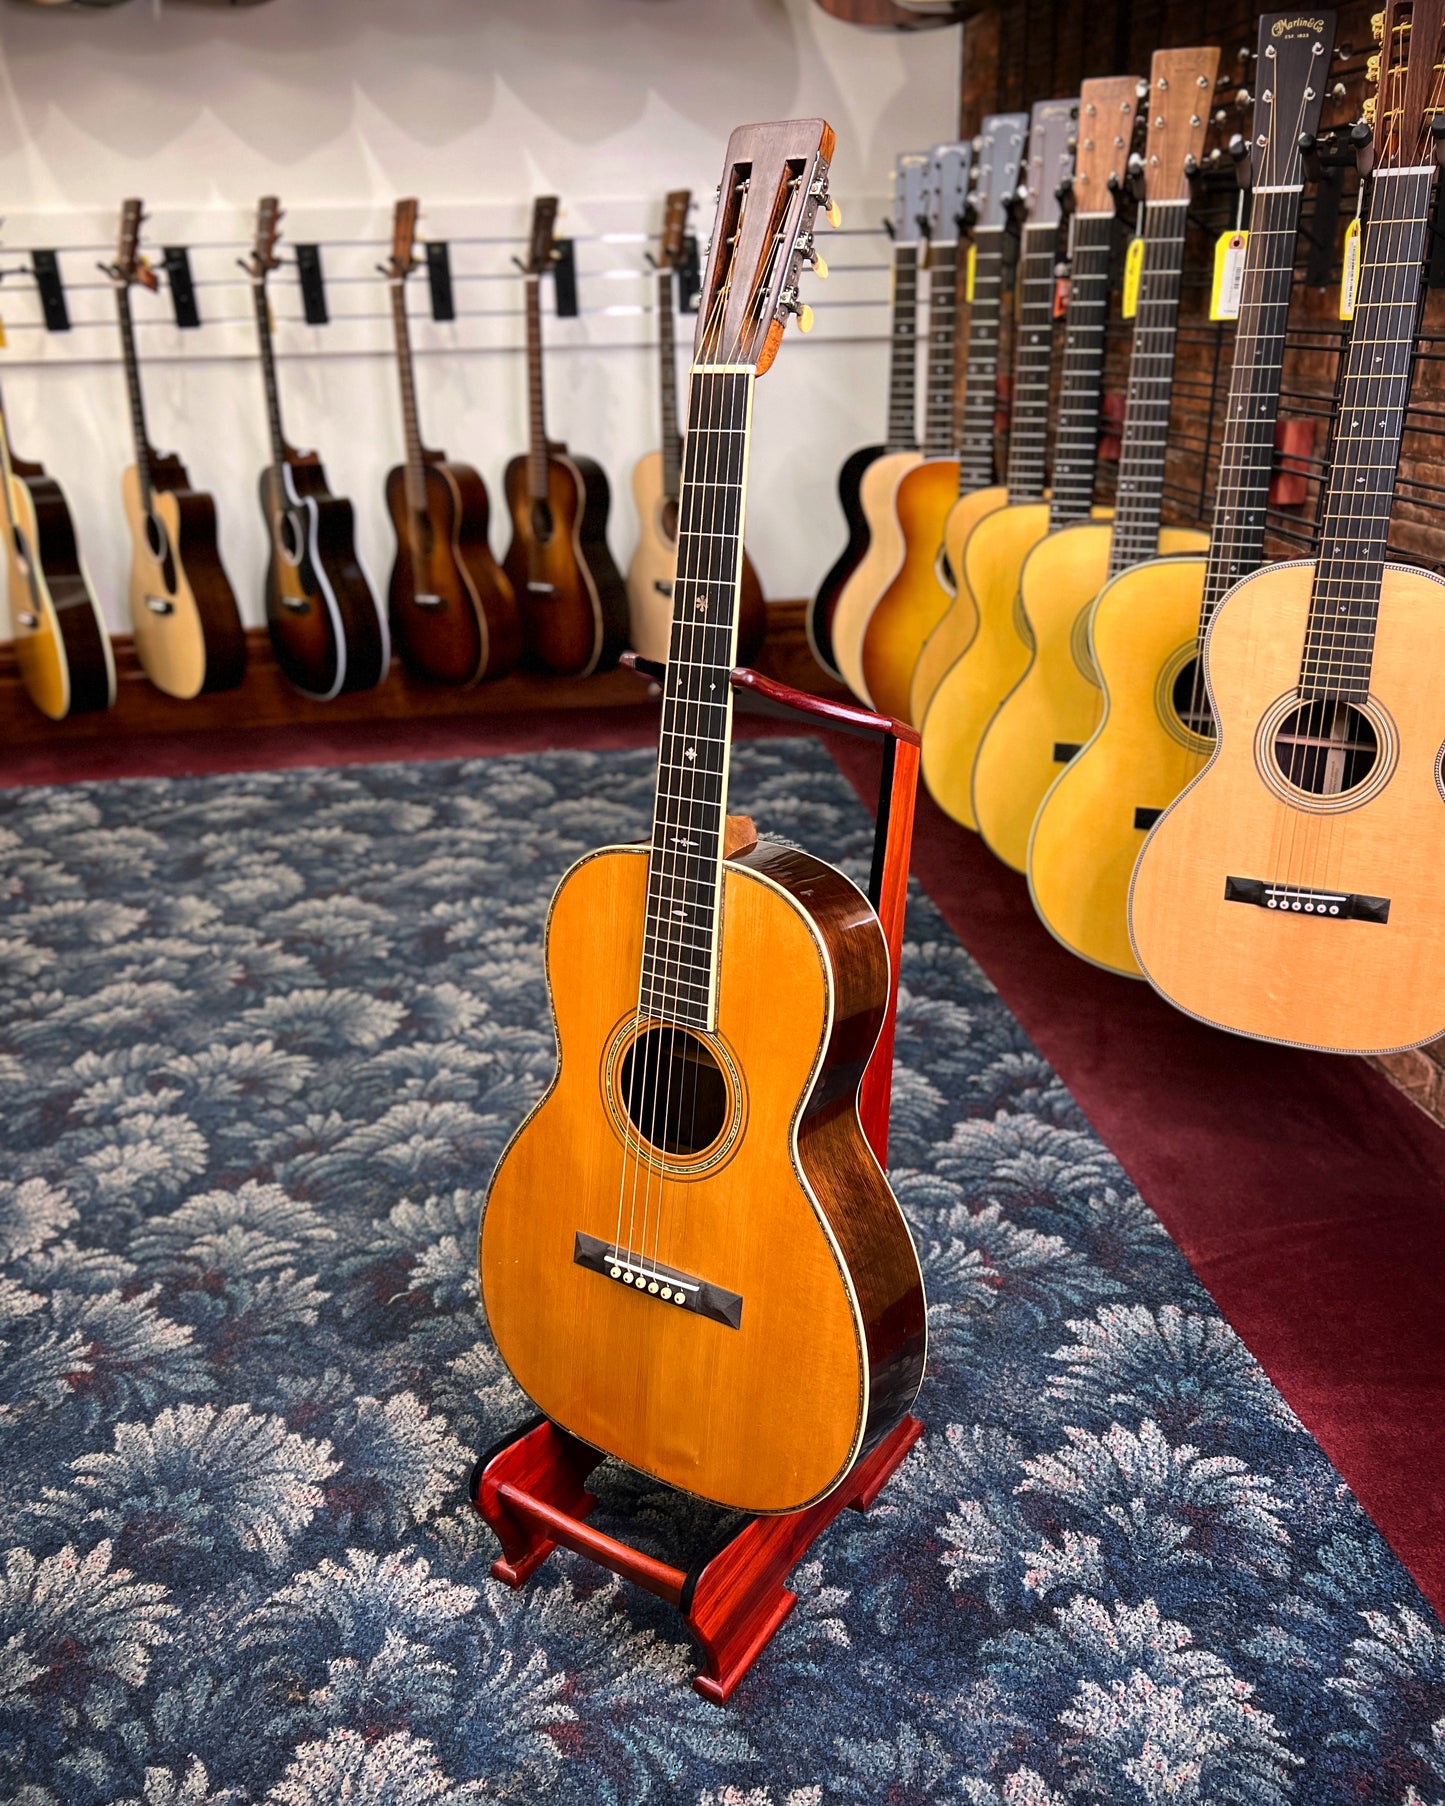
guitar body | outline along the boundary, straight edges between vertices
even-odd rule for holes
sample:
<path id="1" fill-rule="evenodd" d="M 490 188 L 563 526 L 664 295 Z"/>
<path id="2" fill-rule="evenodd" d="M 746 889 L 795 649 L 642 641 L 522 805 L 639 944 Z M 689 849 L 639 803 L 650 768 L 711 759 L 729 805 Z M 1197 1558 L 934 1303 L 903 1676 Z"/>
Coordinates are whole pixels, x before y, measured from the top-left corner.
<path id="1" fill-rule="evenodd" d="M 526 456 L 512 458 L 505 472 L 505 493 L 514 532 L 503 564 L 517 598 L 527 659 L 560 674 L 582 676 L 614 667 L 628 640 L 627 592 L 605 541 L 611 494 L 604 473 L 592 459 L 551 452 L 548 457 L 548 502 L 534 506 L 528 493 Z"/>
<path id="2" fill-rule="evenodd" d="M 979 626 L 978 604 L 964 576 L 963 549 L 977 524 L 987 515 L 1007 505 L 1007 490 L 1002 486 L 992 485 L 956 498 L 951 508 L 944 527 L 943 560 L 954 584 L 947 607 L 921 648 L 910 683 L 910 721 L 921 728 L 941 681 L 973 641 Z"/>
<path id="3" fill-rule="evenodd" d="M 672 590 L 676 572 L 677 550 L 675 507 L 664 494 L 663 459 L 660 450 L 646 454 L 633 468 L 632 488 L 639 521 L 639 540 L 626 576 L 630 639 L 633 649 L 646 658 L 665 664 L 668 656 L 672 617 Z M 762 642 L 766 626 L 765 603 L 761 587 L 750 559 L 744 554 L 739 594 L 737 663 L 750 664 Z"/>
<path id="4" fill-rule="evenodd" d="M 391 646 L 387 626 L 355 552 L 354 510 L 349 500 L 331 495 L 318 460 L 303 457 L 267 467 L 260 480 L 260 501 L 272 545 L 265 584 L 267 622 L 278 665 L 290 682 L 307 695 L 327 701 L 341 693 L 372 688 L 386 676 Z"/>
<path id="5" fill-rule="evenodd" d="M 765 843 L 725 864 L 717 1037 L 706 1038 L 726 1081 L 719 1126 L 696 1154 L 653 1154 L 649 1228 L 624 1137 L 629 1132 L 619 1072 L 637 1018 L 649 849 L 607 848 L 583 860 L 562 880 L 548 915 L 547 966 L 560 1053 L 554 1083 L 503 1154 L 484 1205 L 480 1241 L 481 1284 L 490 1327 L 505 1363 L 542 1412 L 571 1433 L 669 1484 L 748 1512 L 789 1512 L 827 1494 L 909 1407 L 921 1379 L 925 1347 L 923 1284 L 906 1226 L 857 1120 L 857 1088 L 883 1017 L 889 961 L 879 922 L 857 889 L 831 867 L 799 851 Z M 636 1290 L 574 1260 L 579 1234 L 653 1259 L 740 1299 L 736 1326 Z"/>
<path id="6" fill-rule="evenodd" d="M 472 467 L 430 457 L 425 466 L 426 514 L 413 518 L 406 494 L 405 466 L 391 469 L 386 482 L 387 502 L 398 544 L 389 589 L 390 628 L 402 660 L 420 677 L 466 688 L 488 677 L 499 677 L 514 667 L 521 655 L 521 626 L 510 582 L 491 554 L 488 539 L 490 508 L 484 481 Z"/>
<path id="7" fill-rule="evenodd" d="M 1101 716 L 1102 696 L 1089 647 L 1089 623 L 1094 601 L 1106 582 L 1112 529 L 1106 524 L 1091 521 L 1066 528 L 1041 540 L 1023 563 L 1019 591 L 1021 616 L 1037 637 L 1031 658 L 1023 651 L 1021 672 L 984 727 L 972 773 L 972 804 L 979 831 L 993 852 L 1016 871 L 1026 871 L 1029 837 L 1038 808 L 1057 774 L 1092 735 Z M 1195 530 L 1164 528 L 1158 542 L 1161 556 L 1206 549 L 1207 535 Z"/>
<path id="8" fill-rule="evenodd" d="M 1268 566 L 1237 585 L 1217 608 L 1206 643 L 1206 673 L 1220 733 L 1212 760 L 1154 826 L 1135 870 L 1129 905 L 1134 952 L 1145 975 L 1172 1003 L 1200 1019 L 1251 1036 L 1330 1051 L 1383 1053 L 1417 1046 L 1445 1032 L 1445 919 L 1438 903 L 1445 807 L 1439 768 L 1445 737 L 1445 701 L 1437 684 L 1421 679 L 1445 661 L 1445 582 L 1423 570 L 1386 564 L 1374 640 L 1369 711 L 1383 754 L 1361 784 L 1342 795 L 1315 797 L 1287 785 L 1282 796 L 1265 775 L 1283 782 L 1262 727 L 1278 703 L 1296 694 L 1314 573 L 1311 561 Z M 1386 919 L 1331 918 L 1226 899 L 1227 878 L 1285 885 L 1389 901 Z"/>
<path id="9" fill-rule="evenodd" d="M 44 474 L 43 467 L 12 460 L 9 509 L 16 526 L 7 543 L 8 591 L 12 637 L 22 680 L 33 703 L 51 720 L 110 707 L 114 703 L 116 682 L 111 645 L 82 564 L 70 512 L 59 484 Z"/>
<path id="10" fill-rule="evenodd" d="M 840 592 L 832 623 L 832 649 L 835 663 L 851 691 L 863 701 L 869 701 L 862 665 L 863 640 L 872 610 L 902 565 L 905 544 L 895 509 L 897 491 L 904 476 L 923 461 L 919 451 L 884 453 L 864 470 L 860 486 L 860 503 L 867 526 L 868 541 L 866 550 Z"/>
<path id="11" fill-rule="evenodd" d="M 806 612 L 805 628 L 810 647 L 817 661 L 832 675 L 841 677 L 834 659 L 832 630 L 835 611 L 843 588 L 865 553 L 869 540 L 868 522 L 862 508 L 860 490 L 864 471 L 886 451 L 882 444 L 859 448 L 846 459 L 839 472 L 837 489 L 848 532 L 845 547 L 824 578 Z"/>
<path id="12" fill-rule="evenodd" d="M 138 468 L 130 465 L 122 476 L 122 499 L 132 543 L 129 603 L 136 653 L 148 678 L 163 692 L 182 699 L 236 687 L 244 678 L 246 659 L 244 635 L 233 590 L 220 561 L 215 506 L 210 494 L 194 491 L 179 459 L 157 457 L 152 460 L 153 516 L 147 518 Z"/>
<path id="13" fill-rule="evenodd" d="M 1103 692 L 1103 720 L 1082 751 L 1058 773 L 1035 818 L 1028 848 L 1028 874 L 1033 901 L 1046 926 L 1068 948 L 1093 963 L 1127 976 L 1140 976 L 1128 934 L 1128 890 L 1147 829 L 1206 762 L 1213 743 L 1188 726 L 1174 703 L 1177 685 L 1187 694 L 1197 680 L 1197 637 L 1206 566 L 1204 558 L 1176 557 L 1137 564 L 1105 586 L 1091 612 L 1091 649 Z"/>
<path id="14" fill-rule="evenodd" d="M 861 660 L 865 684 L 874 707 L 885 715 L 909 721 L 913 674 L 924 644 L 947 610 L 953 595 L 941 577 L 945 527 L 958 498 L 959 462 L 951 458 L 927 458 L 903 476 L 895 495 L 896 514 L 903 541 L 902 563 L 870 614 L 864 631 Z"/>

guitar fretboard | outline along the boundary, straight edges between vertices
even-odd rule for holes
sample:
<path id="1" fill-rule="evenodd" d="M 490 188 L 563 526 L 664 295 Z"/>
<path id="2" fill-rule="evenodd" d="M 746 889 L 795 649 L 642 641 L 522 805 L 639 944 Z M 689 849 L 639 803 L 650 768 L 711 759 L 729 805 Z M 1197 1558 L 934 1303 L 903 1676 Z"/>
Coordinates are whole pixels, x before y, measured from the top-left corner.
<path id="1" fill-rule="evenodd" d="M 426 512 L 426 494 L 424 461 L 418 417 L 414 366 L 406 304 L 404 279 L 394 276 L 391 280 L 391 299 L 406 448 L 405 487 L 408 505 L 415 514 Z"/>
<path id="2" fill-rule="evenodd" d="M 1016 279 L 1018 298 L 1014 372 L 1006 480 L 1009 502 L 1038 500 L 1044 492 L 1053 337 L 1054 253 L 1058 230 L 1053 225 L 1025 225 Z"/>
<path id="3" fill-rule="evenodd" d="M 281 420 L 278 383 L 270 316 L 264 280 L 253 277 L 253 297 L 256 313 L 260 354 L 266 400 L 273 463 L 279 466 L 285 462 L 285 443 Z"/>
<path id="4" fill-rule="evenodd" d="M 639 1009 L 643 1016 L 710 1032 L 715 1024 L 718 920 L 732 707 L 730 675 L 735 655 L 749 428 L 754 377 L 752 367 L 698 366 L 692 371 L 679 514 L 678 557 L 673 592 L 673 620 L 663 696 L 657 788 L 651 844 Z"/>
<path id="5" fill-rule="evenodd" d="M 1088 519 L 1092 506 L 1096 473 L 1100 407 L 1107 323 L 1111 242 L 1115 216 L 1111 213 L 1082 213 L 1074 216 L 1067 323 L 1053 455 L 1050 530 Z"/>
<path id="6" fill-rule="evenodd" d="M 957 243 L 930 244 L 929 257 L 930 284 L 924 450 L 929 457 L 948 457 L 956 448 L 955 415 L 956 261 Z"/>
<path id="7" fill-rule="evenodd" d="M 137 464 L 143 499 L 148 512 L 151 508 L 153 488 L 150 454 L 129 290 L 123 281 L 116 286 L 118 316 Z"/>
<path id="8" fill-rule="evenodd" d="M 657 271 L 657 307 L 659 328 L 661 444 L 663 480 L 662 493 L 665 498 L 675 500 L 679 493 L 681 477 L 682 445 L 678 427 L 674 298 L 674 273 L 669 267 Z"/>
<path id="9" fill-rule="evenodd" d="M 893 258 L 888 425 L 886 449 L 891 452 L 917 448 L 917 322 L 918 278 L 917 245 L 909 243 L 895 246 Z"/>
<path id="10" fill-rule="evenodd" d="M 544 404 L 540 286 L 540 276 L 530 271 L 525 278 L 525 305 L 528 379 L 529 443 L 527 466 L 529 497 L 534 501 L 544 501 L 548 494 L 548 456 Z"/>
<path id="11" fill-rule="evenodd" d="M 997 407 L 997 374 L 1002 282 L 1003 227 L 979 228 L 974 235 L 974 292 L 968 331 L 960 441 L 960 494 L 991 485 L 995 477 L 995 422 Z"/>
<path id="12" fill-rule="evenodd" d="M 1369 216 L 1363 233 L 1358 292 L 1331 447 L 1331 464 L 1324 502 L 1300 686 L 1302 697 L 1363 700 L 1368 694 L 1391 509 L 1412 374 L 1422 288 L 1422 266 L 1435 170 L 1431 167 L 1379 170 L 1372 179 Z"/>

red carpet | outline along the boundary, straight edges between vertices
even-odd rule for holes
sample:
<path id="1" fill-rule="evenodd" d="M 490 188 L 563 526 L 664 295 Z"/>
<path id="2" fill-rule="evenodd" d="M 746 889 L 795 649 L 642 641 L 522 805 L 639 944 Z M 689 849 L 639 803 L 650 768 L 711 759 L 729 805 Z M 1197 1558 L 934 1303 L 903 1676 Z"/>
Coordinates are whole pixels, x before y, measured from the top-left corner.
<path id="1" fill-rule="evenodd" d="M 1445 1609 L 1445 1134 L 1364 1063 L 1226 1037 L 1174 1012 L 1144 985 L 1112 977 L 1072 958 L 1038 925 L 1023 880 L 997 863 L 977 838 L 947 821 L 925 796 L 919 806 L 914 866 L 920 881 L 1171 1233 L 1224 1313 L 1348 1482 L 1439 1612 Z M 78 746 L 14 756 L 0 785 L 524 752 L 555 746 L 601 748 L 647 744 L 655 731 L 655 711 L 645 704 L 633 709 L 466 721 L 367 724 L 178 737 L 126 746 Z M 870 806 L 876 794 L 875 755 L 859 742 L 829 737 L 829 749 Z M 775 723 L 739 718 L 740 734 L 788 732 Z"/>

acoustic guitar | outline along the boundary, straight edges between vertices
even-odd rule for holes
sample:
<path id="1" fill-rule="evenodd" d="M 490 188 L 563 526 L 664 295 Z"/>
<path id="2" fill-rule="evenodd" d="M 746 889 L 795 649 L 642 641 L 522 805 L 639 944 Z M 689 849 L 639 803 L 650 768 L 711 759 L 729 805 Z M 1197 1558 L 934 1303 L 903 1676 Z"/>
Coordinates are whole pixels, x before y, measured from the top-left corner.
<path id="1" fill-rule="evenodd" d="M 1138 976 L 1126 926 L 1128 887 L 1144 833 L 1207 759 L 1213 736 L 1199 653 L 1216 606 L 1233 584 L 1264 560 L 1267 505 L 1303 182 L 1299 135 L 1318 131 L 1334 37 L 1334 13 L 1281 13 L 1264 14 L 1259 25 L 1258 85 L 1246 173 L 1254 187 L 1208 557 L 1145 560 L 1107 583 L 1092 611 L 1090 646 L 1105 700 L 1102 722 L 1081 753 L 1060 771 L 1037 814 L 1027 853 L 1032 898 L 1045 924 L 1072 951 L 1113 971 Z"/>
<path id="2" fill-rule="evenodd" d="M 162 692 L 184 699 L 235 687 L 243 681 L 246 665 L 245 639 L 234 593 L 220 559 L 215 505 L 211 495 L 194 490 L 182 462 L 173 455 L 160 456 L 151 446 L 146 424 L 130 296 L 134 283 L 154 291 L 159 281 L 138 251 L 144 206 L 138 198 L 124 201 L 116 262 L 104 267 L 115 293 L 137 461 L 122 476 L 122 500 L 132 546 L 129 604 L 136 653 L 147 676 Z"/>
<path id="3" fill-rule="evenodd" d="M 1130 926 L 1140 968 L 1167 998 L 1195 1017 L 1247 1035 L 1337 1052 L 1382 1052 L 1415 1046 L 1445 1032 L 1445 920 L 1439 906 L 1439 876 L 1445 860 L 1445 705 L 1437 675 L 1445 665 L 1445 581 L 1388 559 L 1387 542 L 1410 384 L 1441 139 L 1433 128 L 1445 111 L 1445 0 L 1390 0 L 1382 16 L 1381 70 L 1365 164 L 1373 154 L 1353 324 L 1342 375 L 1316 560 L 1269 565 L 1236 585 L 1216 608 L 1204 643 L 1205 672 L 1218 733 L 1210 763 L 1156 823 L 1143 847 L 1130 894 Z"/>
<path id="4" fill-rule="evenodd" d="M 38 710 L 53 720 L 114 705 L 116 684 L 112 647 L 80 557 L 73 520 L 60 485 L 37 463 L 22 461 L 13 454 L 4 407 L 0 401 L 0 482 L 4 488 L 9 618 L 17 662 L 25 689 Z"/>
<path id="5" fill-rule="evenodd" d="M 502 1155 L 482 1211 L 479 1277 L 488 1320 L 502 1359 L 545 1416 L 595 1447 L 678 1488 L 751 1513 L 789 1512 L 826 1495 L 909 1408 L 922 1377 L 926 1330 L 921 1274 L 905 1222 L 860 1128 L 856 1094 L 886 1006 L 889 955 L 876 914 L 848 878 L 808 853 L 741 834 L 726 842 L 728 752 L 752 396 L 795 312 L 817 210 L 826 203 L 832 130 L 814 119 L 742 128 L 730 138 L 696 332 L 679 509 L 677 586 L 663 706 L 654 825 L 647 845 L 603 848 L 572 867 L 551 901 L 545 954 L 560 1053 L 552 1085 Z"/>
<path id="6" fill-rule="evenodd" d="M 890 215 L 883 223 L 892 241 L 892 327 L 890 344 L 888 434 L 884 448 L 865 447 L 847 460 L 839 476 L 839 495 L 849 527 L 849 542 L 813 601 L 810 636 L 823 663 L 859 694 L 863 680 L 858 656 L 869 610 L 900 562 L 902 548 L 892 500 L 903 475 L 921 459 L 917 428 L 918 292 L 928 154 L 910 151 L 896 157 Z M 856 477 L 856 506 L 850 511 L 850 487 Z"/>
<path id="7" fill-rule="evenodd" d="M 1026 870 L 1029 835 L 1039 807 L 1056 774 L 1090 737 L 1102 713 L 1102 697 L 1088 644 L 1090 610 L 1104 583 L 1147 557 L 1206 550 L 1207 534 L 1160 526 L 1191 169 L 1199 162 L 1209 125 L 1219 51 L 1211 48 L 1157 51 L 1152 63 L 1145 158 L 1141 273 L 1130 360 L 1113 524 L 1086 522 L 1064 528 L 1032 548 L 1020 571 L 1020 610 L 1035 640 L 1025 671 L 986 724 L 973 767 L 970 802 L 979 831 L 990 848 L 1016 871 Z"/>
<path id="8" fill-rule="evenodd" d="M 681 190 L 668 193 L 659 255 L 656 261 L 656 308 L 659 330 L 661 429 L 660 449 L 648 453 L 633 467 L 632 486 L 639 523 L 639 540 L 626 576 L 631 644 L 642 656 L 660 662 L 666 661 L 672 621 L 672 596 L 677 555 L 677 525 L 682 456 L 677 407 L 675 322 L 677 274 L 684 262 L 687 217 L 692 193 Z M 766 624 L 764 595 L 752 563 L 745 551 L 740 599 L 738 659 L 750 664 L 762 642 Z M 813 264 L 821 275 L 827 271 L 816 252 Z"/>
<path id="9" fill-rule="evenodd" d="M 425 448 L 420 431 L 414 363 L 406 301 L 406 282 L 414 269 L 419 202 L 412 196 L 395 203 L 391 257 L 381 271 L 389 283 L 407 462 L 387 473 L 386 499 L 398 545 L 389 584 L 389 618 L 396 647 L 407 667 L 422 679 L 465 688 L 513 669 L 522 654 L 521 624 L 512 584 L 492 555 L 489 544 L 490 502 L 483 479 L 472 466 L 449 460 L 443 452 Z"/>
<path id="10" fill-rule="evenodd" d="M 299 452 L 287 443 L 282 426 L 267 278 L 280 263 L 276 251 L 281 213 L 277 196 L 260 200 L 252 256 L 243 264 L 252 285 L 272 459 L 260 480 L 260 501 L 271 547 L 264 588 L 267 623 L 277 662 L 284 675 L 303 693 L 322 700 L 375 686 L 385 678 L 390 660 L 390 633 L 356 554 L 354 511 L 349 500 L 331 495 L 317 454 Z"/>
<path id="11" fill-rule="evenodd" d="M 970 481 L 964 464 L 991 481 L 998 293 L 1001 274 L 989 249 L 989 230 L 980 222 L 974 246 L 979 262 L 968 348 L 969 392 L 987 387 L 990 412 L 985 431 L 960 445 L 955 394 L 956 314 L 961 272 L 958 256 L 963 225 L 975 217 L 970 188 L 975 166 L 972 143 L 936 145 L 930 155 L 925 198 L 930 289 L 924 444 L 924 459 L 901 478 L 895 493 L 895 512 L 902 539 L 902 562 L 870 613 L 864 628 L 860 660 L 866 692 L 875 709 L 907 720 L 911 677 L 924 639 L 949 600 L 939 568 L 944 522 L 961 484 Z M 985 206 L 992 183 L 988 163 L 997 152 L 996 138 L 986 130 L 980 156 L 979 197 Z"/>
<path id="12" fill-rule="evenodd" d="M 529 661 L 561 674 L 583 676 L 614 666 L 628 640 L 627 592 L 605 540 L 611 493 L 600 465 L 547 438 L 544 409 L 541 280 L 554 261 L 553 231 L 558 205 L 555 195 L 535 199 L 527 261 L 524 265 L 530 434 L 528 452 L 508 462 L 504 489 L 512 522 L 512 539 L 504 562 L 521 610 L 525 646 Z"/>
<path id="13" fill-rule="evenodd" d="M 1140 82 L 1128 77 L 1086 84 L 1077 108 L 1067 101 L 1037 103 L 1031 119 L 1027 205 L 1016 285 L 1016 322 L 1012 413 L 1006 486 L 961 496 L 946 526 L 945 552 L 958 576 L 958 599 L 927 642 L 913 678 L 914 707 L 922 709 L 923 775 L 933 797 L 954 820 L 976 829 L 971 780 L 980 742 L 994 711 L 1026 669 L 1032 640 L 1019 608 L 1020 569 L 1027 554 L 1048 531 L 1091 518 L 1115 212 L 1109 177 L 1122 179 L 1130 150 Z M 1054 449 L 1052 497 L 1045 499 L 1061 186 L 1070 202 L 1073 252 Z"/>

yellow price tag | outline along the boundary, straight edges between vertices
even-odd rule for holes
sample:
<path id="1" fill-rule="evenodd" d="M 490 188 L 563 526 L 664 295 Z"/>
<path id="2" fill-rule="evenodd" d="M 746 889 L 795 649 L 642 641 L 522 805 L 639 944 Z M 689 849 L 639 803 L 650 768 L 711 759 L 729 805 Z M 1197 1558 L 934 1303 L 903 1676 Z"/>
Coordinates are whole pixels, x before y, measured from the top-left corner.
<path id="1" fill-rule="evenodd" d="M 1134 319 L 1137 309 L 1144 254 L 1144 239 L 1137 235 L 1128 245 L 1123 283 L 1121 315 L 1124 319 Z"/>
<path id="2" fill-rule="evenodd" d="M 1339 316 L 1342 321 L 1350 321 L 1354 318 L 1359 278 L 1361 221 L 1358 216 L 1352 220 L 1347 228 L 1344 242 L 1341 286 L 1339 305 Z"/>
<path id="3" fill-rule="evenodd" d="M 1247 231 L 1239 230 L 1222 233 L 1216 244 L 1209 316 L 1214 321 L 1237 320 L 1239 316 L 1246 259 Z"/>
<path id="4" fill-rule="evenodd" d="M 975 297 L 975 288 L 977 249 L 976 244 L 970 243 L 967 248 L 965 263 L 965 304 L 972 304 Z"/>

